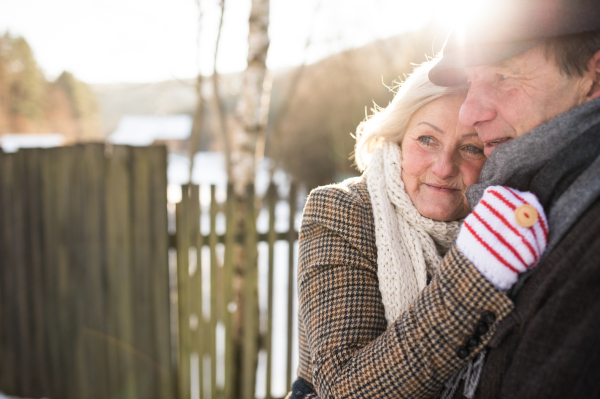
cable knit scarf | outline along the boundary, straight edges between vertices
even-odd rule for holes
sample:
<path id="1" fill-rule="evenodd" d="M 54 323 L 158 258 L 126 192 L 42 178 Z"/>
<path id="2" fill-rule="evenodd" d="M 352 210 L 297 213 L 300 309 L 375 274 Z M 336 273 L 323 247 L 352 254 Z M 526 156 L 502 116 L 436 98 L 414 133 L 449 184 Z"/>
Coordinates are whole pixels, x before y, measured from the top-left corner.
<path id="1" fill-rule="evenodd" d="M 450 248 L 458 233 L 460 222 L 440 222 L 422 216 L 412 203 L 405 189 L 401 176 L 401 152 L 398 144 L 386 142 L 374 152 L 366 172 L 368 187 L 374 213 L 379 285 L 385 310 L 385 314 L 388 325 L 392 324 L 415 300 L 420 292 L 425 288 L 428 282 L 438 271 L 443 257 Z"/>

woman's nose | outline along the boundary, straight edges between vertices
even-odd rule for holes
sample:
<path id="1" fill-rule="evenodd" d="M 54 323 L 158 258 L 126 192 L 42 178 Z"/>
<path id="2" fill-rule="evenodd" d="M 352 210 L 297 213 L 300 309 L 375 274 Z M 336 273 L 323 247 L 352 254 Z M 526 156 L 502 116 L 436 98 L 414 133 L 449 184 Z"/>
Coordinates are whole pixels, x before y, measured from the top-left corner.
<path id="1" fill-rule="evenodd" d="M 457 174 L 458 168 L 457 160 L 453 151 L 447 150 L 438 153 L 438 157 L 432 165 L 431 169 L 434 175 L 438 178 L 444 180 L 453 177 Z"/>
<path id="2" fill-rule="evenodd" d="M 496 110 L 491 106 L 492 102 L 491 92 L 483 85 L 471 85 L 468 92 L 467 97 L 461 107 L 459 113 L 459 120 L 462 125 L 471 127 L 475 127 L 480 124 L 492 120 L 496 117 Z"/>

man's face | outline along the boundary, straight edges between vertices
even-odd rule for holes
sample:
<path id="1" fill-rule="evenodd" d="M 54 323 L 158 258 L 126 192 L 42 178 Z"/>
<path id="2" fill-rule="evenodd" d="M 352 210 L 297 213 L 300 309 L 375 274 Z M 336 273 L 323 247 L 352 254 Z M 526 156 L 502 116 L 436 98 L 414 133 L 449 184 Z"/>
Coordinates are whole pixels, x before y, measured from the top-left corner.
<path id="1" fill-rule="evenodd" d="M 459 119 L 463 125 L 475 128 L 484 145 L 485 154 L 488 158 L 496 146 L 520 136 L 560 114 L 585 102 L 587 93 L 586 80 L 577 76 L 569 77 L 563 75 L 552 58 L 547 58 L 542 44 L 522 54 L 498 63 L 481 66 L 466 68 L 467 79 L 470 85 L 468 95 L 460 110 Z"/>

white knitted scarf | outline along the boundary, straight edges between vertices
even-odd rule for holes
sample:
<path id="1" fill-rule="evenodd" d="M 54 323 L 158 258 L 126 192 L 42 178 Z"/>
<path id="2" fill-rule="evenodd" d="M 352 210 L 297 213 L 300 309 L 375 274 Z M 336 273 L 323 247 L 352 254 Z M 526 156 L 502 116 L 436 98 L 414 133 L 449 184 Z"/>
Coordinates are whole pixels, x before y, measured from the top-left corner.
<path id="1" fill-rule="evenodd" d="M 367 182 L 374 215 L 377 253 L 378 279 L 388 325 L 392 324 L 415 300 L 420 292 L 425 288 L 428 282 L 437 272 L 441 264 L 442 258 L 450 248 L 458 233 L 460 222 L 440 222 L 422 216 L 410 200 L 401 177 L 401 150 L 398 144 L 386 142 L 373 153 L 367 171 Z"/>

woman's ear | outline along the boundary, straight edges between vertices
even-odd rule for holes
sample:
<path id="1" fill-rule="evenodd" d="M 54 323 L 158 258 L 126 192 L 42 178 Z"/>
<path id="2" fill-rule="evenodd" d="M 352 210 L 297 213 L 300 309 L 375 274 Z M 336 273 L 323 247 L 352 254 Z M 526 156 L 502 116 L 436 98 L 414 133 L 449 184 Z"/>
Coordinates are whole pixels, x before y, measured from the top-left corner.
<path id="1" fill-rule="evenodd" d="M 586 75 L 589 74 L 589 77 L 592 81 L 591 87 L 586 96 L 585 102 L 587 102 L 600 97 L 600 50 L 598 50 L 590 59 L 588 62 L 588 70 Z"/>

